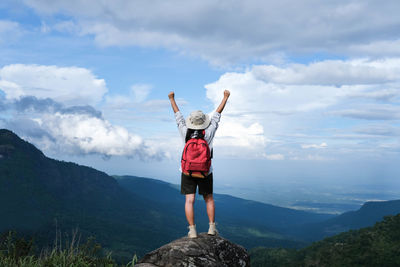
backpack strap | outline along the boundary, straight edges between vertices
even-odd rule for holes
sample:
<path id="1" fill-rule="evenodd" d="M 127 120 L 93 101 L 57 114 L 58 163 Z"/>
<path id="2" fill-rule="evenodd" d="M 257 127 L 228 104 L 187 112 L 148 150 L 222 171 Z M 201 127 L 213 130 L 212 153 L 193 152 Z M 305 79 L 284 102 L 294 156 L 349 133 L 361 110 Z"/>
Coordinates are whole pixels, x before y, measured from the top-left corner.
<path id="1" fill-rule="evenodd" d="M 187 175 L 193 178 L 206 178 L 208 176 L 205 172 L 201 171 L 202 172 L 196 172 L 199 173 L 204 177 L 197 176 L 193 176 L 193 171 L 190 170 L 189 169 L 187 174 L 189 174 Z M 186 174 L 185 172 L 184 174 Z"/>

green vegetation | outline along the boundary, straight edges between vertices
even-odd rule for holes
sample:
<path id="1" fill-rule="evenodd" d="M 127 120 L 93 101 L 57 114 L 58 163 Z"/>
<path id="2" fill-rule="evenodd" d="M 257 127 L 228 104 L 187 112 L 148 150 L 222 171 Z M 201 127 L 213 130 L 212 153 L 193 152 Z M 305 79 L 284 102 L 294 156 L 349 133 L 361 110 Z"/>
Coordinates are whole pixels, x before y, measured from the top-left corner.
<path id="1" fill-rule="evenodd" d="M 247 248 L 251 248 L 262 245 L 273 247 L 298 248 L 303 247 L 308 244 L 299 239 L 295 240 L 286 234 L 287 230 L 298 224 L 317 222 L 331 217 L 330 215 L 314 214 L 275 206 L 221 194 L 214 194 L 214 198 L 216 203 L 218 228 L 224 237 L 235 243 L 239 244 Z M 141 197 L 150 201 L 157 201 L 158 205 L 171 214 L 177 217 L 184 217 L 183 206 L 184 199 L 177 188 L 170 184 L 162 181 L 147 178 L 143 178 L 131 176 L 115 176 L 119 184 L 124 188 Z M 208 220 L 204 202 L 201 197 L 197 196 L 195 207 L 197 230 L 204 231 L 208 229 Z"/>
<path id="2" fill-rule="evenodd" d="M 289 266 L 293 265 L 294 260 L 293 259 L 296 254 L 296 249 L 275 248 L 271 248 L 257 247 L 259 248 L 254 248 L 250 251 L 251 267 L 260 267 L 269 266 L 273 267 L 282 266 Z"/>
<path id="3" fill-rule="evenodd" d="M 375 226 L 358 230 L 352 230 L 323 240 L 315 243 L 310 246 L 300 250 L 281 249 L 271 248 L 258 248 L 250 250 L 251 262 L 251 266 L 255 267 L 260 266 L 400 266 L 400 214 L 385 217 L 383 221 L 375 224 Z"/>
<path id="4" fill-rule="evenodd" d="M 83 241 L 94 235 L 105 251 L 113 251 L 113 260 L 119 264 L 131 261 L 133 253 L 140 256 L 186 234 L 186 222 L 183 209 L 184 198 L 175 186 L 158 180 L 127 176 L 113 177 L 92 168 L 48 158 L 39 150 L 10 131 L 0 129 L 0 204 L 0 233 L 14 228 L 22 236 L 34 238 L 35 248 L 27 241 L 18 243 L 18 254 L 10 253 L 9 247 L 0 249 L 3 265 L 8 261 L 15 265 L 20 260 L 30 261 L 30 265 L 52 255 L 56 258 L 72 260 L 77 254 L 82 259 L 81 250 L 72 250 L 67 247 L 56 246 L 47 253 L 43 252 L 45 247 L 53 247 L 54 233 L 59 232 L 67 233 L 78 227 Z M 400 213 L 400 201 L 368 203 L 359 211 L 347 213 L 334 218 L 328 215 L 307 213 L 225 195 L 215 194 L 218 228 L 225 238 L 248 248 L 262 245 L 271 248 L 252 250 L 253 260 L 261 264 L 266 261 L 272 266 L 282 266 L 282 262 L 312 262 L 317 256 L 290 249 L 306 247 L 309 241 L 327 234 L 373 224 L 385 215 Z M 200 200 L 196 203 L 196 222 L 200 231 L 208 230 L 208 222 L 204 202 Z M 107 255 L 98 255 L 96 259 L 107 260 Z M 320 262 L 330 259 L 326 256 Z M 270 249 L 283 247 L 287 249 Z M 20 251 L 24 258 L 18 256 Z"/>
<path id="5" fill-rule="evenodd" d="M 301 240 L 310 241 L 317 241 L 327 237 L 351 230 L 355 230 L 366 227 L 373 226 L 375 223 L 383 220 L 384 216 L 393 215 L 400 213 L 400 200 L 393 200 L 389 201 L 373 201 L 364 203 L 359 210 L 347 212 L 319 223 L 314 224 L 302 225 L 288 229 L 288 234 Z"/>
<path id="6" fill-rule="evenodd" d="M 70 241 L 68 241 L 63 245 L 61 241 L 56 239 L 52 249 L 43 250 L 39 253 L 35 252 L 34 243 L 32 239 L 28 241 L 21 237 L 18 237 L 16 233 L 12 231 L 9 231 L 0 236 L 0 266 L 5 267 L 52 267 L 50 266 L 65 267 L 75 266 L 84 267 L 115 267 L 120 266 L 111 258 L 111 252 L 105 254 L 100 244 L 96 242 L 94 238 L 89 238 L 86 243 L 80 245 L 77 232 L 74 232 Z M 134 266 L 137 261 L 136 254 L 128 265 L 120 265 L 128 267 Z"/>
<path id="7" fill-rule="evenodd" d="M 12 229 L 18 231 L 21 235 L 34 237 L 36 245 L 41 248 L 50 246 L 54 238 L 54 234 L 57 230 L 66 233 L 78 227 L 83 239 L 93 236 L 107 249 L 114 252 L 113 256 L 117 262 L 128 262 L 134 253 L 140 256 L 177 238 L 185 233 L 185 219 L 170 215 L 159 207 L 156 203 L 140 198 L 120 187 L 115 179 L 104 173 L 91 168 L 71 163 L 59 161 L 48 158 L 39 150 L 10 131 L 0 129 L 0 202 L 5 204 L 0 206 L 0 233 Z"/>
<path id="8" fill-rule="evenodd" d="M 160 181 L 133 177 L 112 177 L 95 169 L 68 162 L 58 161 L 47 157 L 36 147 L 20 138 L 11 131 L 0 129 L 0 202 L 8 204 L 0 206 L 0 233 L 13 228 L 26 236 L 34 236 L 36 245 L 41 248 L 52 244 L 53 233 L 57 231 L 68 232 L 78 227 L 84 239 L 93 236 L 107 249 L 114 252 L 113 257 L 119 262 L 126 262 L 135 253 L 140 256 L 186 234 L 187 226 L 183 208 L 184 198 L 176 187 Z M 302 247 L 304 243 L 292 240 L 284 234 L 284 230 L 277 229 L 276 225 L 290 227 L 297 223 L 322 221 L 326 216 L 292 210 L 223 195 L 216 194 L 220 231 L 230 240 L 249 248 L 266 244 L 269 246 Z M 208 221 L 203 200 L 196 203 L 196 216 L 199 229 L 208 229 Z"/>

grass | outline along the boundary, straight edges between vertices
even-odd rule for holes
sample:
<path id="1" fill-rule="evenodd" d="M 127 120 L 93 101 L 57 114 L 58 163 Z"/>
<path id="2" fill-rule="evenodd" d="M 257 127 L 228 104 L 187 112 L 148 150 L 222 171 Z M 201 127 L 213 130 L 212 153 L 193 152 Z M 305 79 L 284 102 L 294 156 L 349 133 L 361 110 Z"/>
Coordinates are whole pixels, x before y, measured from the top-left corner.
<path id="1" fill-rule="evenodd" d="M 100 244 L 96 243 L 94 238 L 88 238 L 84 244 L 80 244 L 80 236 L 76 229 L 72 234 L 70 240 L 66 240 L 64 245 L 59 234 L 57 234 L 53 247 L 48 249 L 42 249 L 39 253 L 35 253 L 35 247 L 32 239 L 28 241 L 22 237 L 18 237 L 17 232 L 9 231 L 0 236 L 0 266 L 9 267 L 49 267 L 53 266 L 62 267 L 72 267 L 76 266 L 83 267 L 115 267 L 122 266 L 129 267 L 134 266 L 138 259 L 135 254 L 129 263 L 125 265 L 118 265 L 112 258 L 112 252 L 104 252 Z"/>

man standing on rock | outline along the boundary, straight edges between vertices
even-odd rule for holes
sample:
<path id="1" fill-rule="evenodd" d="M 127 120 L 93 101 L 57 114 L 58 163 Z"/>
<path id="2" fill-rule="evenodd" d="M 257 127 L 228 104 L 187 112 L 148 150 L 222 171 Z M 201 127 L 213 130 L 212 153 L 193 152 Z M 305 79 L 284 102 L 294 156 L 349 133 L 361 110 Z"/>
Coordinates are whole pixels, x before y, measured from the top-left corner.
<path id="1" fill-rule="evenodd" d="M 208 235 L 215 235 L 217 232 L 215 221 L 215 205 L 213 197 L 213 176 L 211 163 L 212 151 L 212 142 L 219 123 L 222 112 L 230 95 L 229 91 L 225 89 L 223 98 L 220 104 L 210 119 L 209 116 L 201 111 L 193 111 L 186 120 L 180 112 L 174 98 L 174 92 L 170 92 L 168 96 L 175 115 L 176 122 L 180 133 L 183 139 L 186 144 L 182 155 L 181 176 L 181 194 L 186 195 L 185 208 L 185 213 L 189 226 L 189 231 L 188 236 L 191 238 L 197 238 L 197 233 L 194 218 L 194 207 L 195 197 L 197 186 L 199 189 L 199 194 L 203 195 L 206 205 L 209 222 L 209 226 Z M 193 165 L 202 165 L 193 169 L 192 164 L 188 162 L 194 162 Z M 201 162 L 204 159 L 206 163 Z"/>

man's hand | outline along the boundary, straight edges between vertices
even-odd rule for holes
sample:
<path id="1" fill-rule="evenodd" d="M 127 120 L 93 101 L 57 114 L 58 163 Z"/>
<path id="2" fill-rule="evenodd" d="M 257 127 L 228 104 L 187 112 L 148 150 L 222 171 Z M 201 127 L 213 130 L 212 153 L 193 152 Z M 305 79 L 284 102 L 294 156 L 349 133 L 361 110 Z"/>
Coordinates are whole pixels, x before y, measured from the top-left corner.
<path id="1" fill-rule="evenodd" d="M 169 99 L 174 98 L 174 93 L 172 90 L 168 95 Z"/>
<path id="2" fill-rule="evenodd" d="M 224 96 L 225 98 L 229 98 L 230 94 L 230 91 L 229 90 L 225 90 L 224 92 Z"/>

